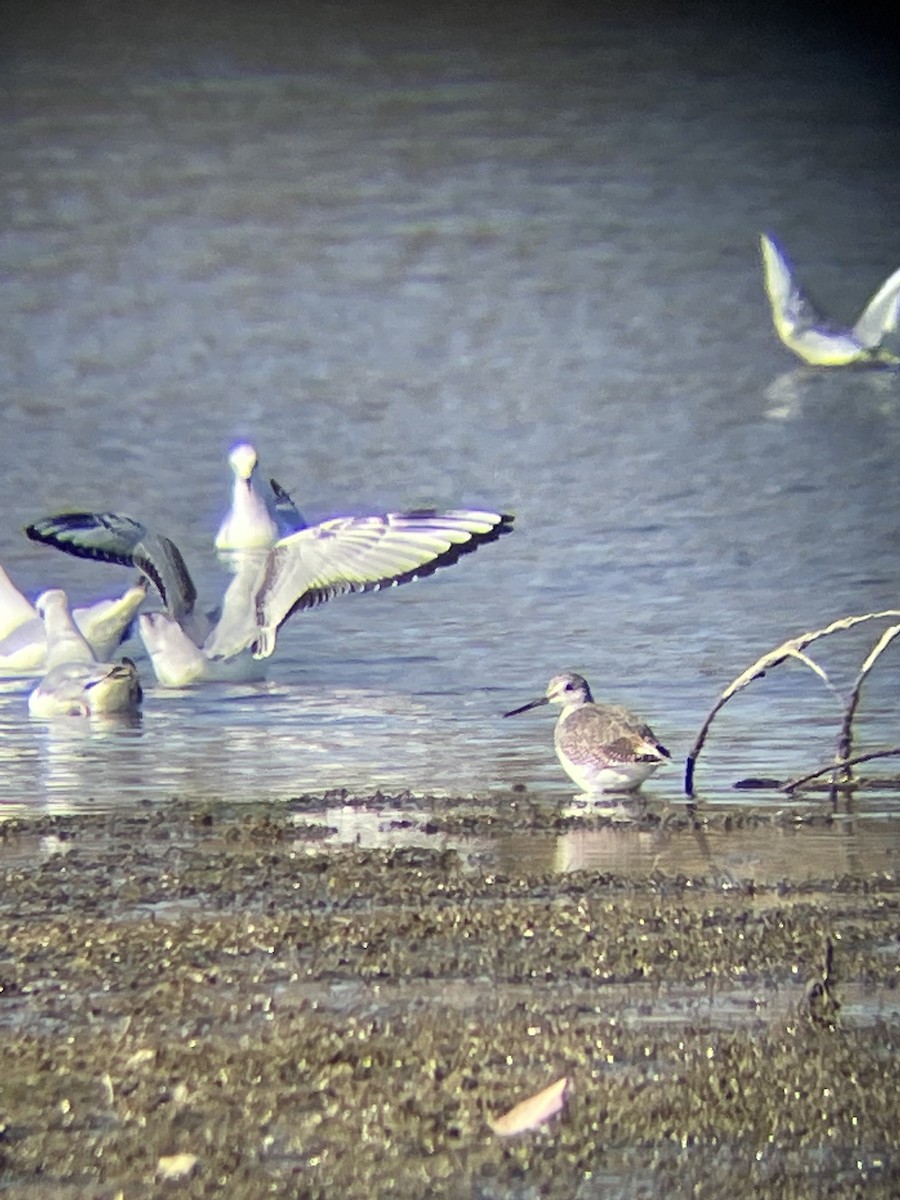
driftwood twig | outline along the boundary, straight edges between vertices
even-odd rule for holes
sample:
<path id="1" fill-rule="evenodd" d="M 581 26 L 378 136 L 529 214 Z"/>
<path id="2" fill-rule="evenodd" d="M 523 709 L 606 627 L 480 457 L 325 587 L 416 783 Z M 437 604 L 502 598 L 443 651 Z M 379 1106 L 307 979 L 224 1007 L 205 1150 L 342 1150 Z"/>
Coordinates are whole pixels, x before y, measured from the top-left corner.
<path id="1" fill-rule="evenodd" d="M 845 769 L 852 750 L 852 723 L 858 706 L 862 685 L 880 655 L 900 633 L 900 624 L 895 624 L 883 631 L 878 641 L 866 658 L 861 666 L 847 702 L 838 742 L 837 755 L 837 765 Z"/>
<path id="2" fill-rule="evenodd" d="M 788 793 L 795 791 L 814 779 L 833 772 L 837 769 L 845 767 L 851 767 L 869 761 L 885 757 L 900 756 L 900 746 L 892 748 L 869 752 L 852 757 L 841 762 L 829 764 L 805 775 L 791 780 L 781 786 L 781 790 Z"/>
<path id="3" fill-rule="evenodd" d="M 694 778 L 696 763 L 714 720 L 718 713 L 731 698 L 769 670 L 790 658 L 795 658 L 814 670 L 827 685 L 832 687 L 824 671 L 803 652 L 812 643 L 823 637 L 848 630 L 862 623 L 873 620 L 900 617 L 900 610 L 884 610 L 877 612 L 844 617 L 819 630 L 809 631 L 786 641 L 764 654 L 733 680 L 724 690 L 705 720 L 686 761 L 684 789 L 687 796 L 694 797 Z M 874 661 L 892 638 L 885 642 L 882 634 L 882 638 L 865 662 Z M 854 710 L 858 699 L 858 689 L 868 672 L 861 669 L 854 691 L 856 695 L 853 705 Z M 849 719 L 852 724 L 852 712 Z"/>

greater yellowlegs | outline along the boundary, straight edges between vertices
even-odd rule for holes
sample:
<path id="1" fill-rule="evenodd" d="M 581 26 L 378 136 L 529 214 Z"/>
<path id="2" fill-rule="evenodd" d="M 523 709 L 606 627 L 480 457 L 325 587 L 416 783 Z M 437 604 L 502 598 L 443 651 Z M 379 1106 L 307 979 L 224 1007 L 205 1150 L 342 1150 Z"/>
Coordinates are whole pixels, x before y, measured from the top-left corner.
<path id="1" fill-rule="evenodd" d="M 646 779 L 671 756 L 646 724 L 623 707 L 595 703 L 586 680 L 576 673 L 562 673 L 551 678 L 544 695 L 504 714 L 509 717 L 548 703 L 561 706 L 554 733 L 555 748 L 559 761 L 570 778 L 589 796 L 611 791 L 622 792 L 637 790 Z"/>
<path id="2" fill-rule="evenodd" d="M 807 364 L 821 366 L 836 366 L 867 362 L 892 365 L 900 363 L 900 346 L 891 347 L 884 344 L 889 335 L 896 335 L 900 326 L 900 269 L 896 270 L 882 285 L 869 301 L 852 328 L 838 328 L 823 319 L 793 278 L 790 267 L 782 251 L 770 236 L 762 234 L 760 240 L 766 292 L 770 303 L 774 326 L 781 341 Z"/>
<path id="3" fill-rule="evenodd" d="M 229 452 L 229 464 L 234 475 L 231 506 L 220 526 L 215 539 L 215 548 L 221 552 L 267 549 L 280 539 L 305 527 L 305 522 L 287 492 L 273 479 L 266 479 L 259 469 L 258 457 L 254 447 L 246 443 L 239 443 Z"/>
<path id="4" fill-rule="evenodd" d="M 117 663 L 97 661 L 84 637 L 80 633 L 71 617 L 65 593 L 59 589 L 52 589 L 40 595 L 35 606 L 46 627 L 47 659 L 47 672 L 28 698 L 29 713 L 35 717 L 78 716 L 136 712 L 140 707 L 142 692 L 135 663 L 126 658 Z"/>

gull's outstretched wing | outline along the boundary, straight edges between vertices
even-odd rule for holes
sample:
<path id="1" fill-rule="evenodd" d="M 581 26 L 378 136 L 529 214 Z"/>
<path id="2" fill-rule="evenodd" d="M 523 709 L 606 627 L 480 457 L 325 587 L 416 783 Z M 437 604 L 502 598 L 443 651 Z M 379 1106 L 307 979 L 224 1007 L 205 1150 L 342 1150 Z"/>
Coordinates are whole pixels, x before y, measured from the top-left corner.
<path id="1" fill-rule="evenodd" d="M 197 596 L 196 589 L 181 552 L 170 539 L 150 532 L 139 522 L 124 514 L 78 512 L 61 514 L 40 520 L 26 527 L 25 532 L 28 539 L 52 546 L 72 555 L 137 568 L 156 588 L 168 610 L 177 620 L 192 613 Z"/>
<path id="2" fill-rule="evenodd" d="M 760 240 L 766 290 L 776 331 L 782 342 L 807 364 L 821 366 L 838 366 L 856 363 L 895 363 L 899 360 L 888 347 L 881 347 L 886 335 L 896 332 L 900 323 L 900 268 L 890 276 L 871 299 L 852 329 L 837 327 L 823 318 L 794 280 L 785 256 L 772 238 L 762 233 Z"/>
<path id="3" fill-rule="evenodd" d="M 886 334 L 897 332 L 900 321 L 900 268 L 884 282 L 866 306 L 853 328 L 853 332 L 863 346 L 869 349 L 876 349 L 882 342 Z"/>
<path id="4" fill-rule="evenodd" d="M 431 574 L 511 530 L 513 518 L 505 514 L 477 510 L 439 511 L 427 510 L 376 516 L 336 518 L 281 539 L 263 558 L 251 588 L 249 602 L 233 609 L 229 622 L 222 621 L 204 647 L 211 656 L 230 657 L 251 644 L 257 657 L 268 657 L 274 650 L 277 630 L 294 611 L 315 606 L 344 593 L 372 591 L 399 585 Z"/>
<path id="5" fill-rule="evenodd" d="M 763 264 L 765 289 L 768 297 L 776 330 L 786 345 L 797 334 L 823 324 L 823 319 L 811 302 L 795 282 L 785 256 L 772 238 L 766 234 L 760 234 L 760 245 Z"/>
<path id="6" fill-rule="evenodd" d="M 148 532 L 142 524 L 123 514 L 111 513 L 69 512 L 42 519 L 27 526 L 24 531 L 29 539 L 49 545 L 75 556 L 132 566 L 135 549 Z"/>

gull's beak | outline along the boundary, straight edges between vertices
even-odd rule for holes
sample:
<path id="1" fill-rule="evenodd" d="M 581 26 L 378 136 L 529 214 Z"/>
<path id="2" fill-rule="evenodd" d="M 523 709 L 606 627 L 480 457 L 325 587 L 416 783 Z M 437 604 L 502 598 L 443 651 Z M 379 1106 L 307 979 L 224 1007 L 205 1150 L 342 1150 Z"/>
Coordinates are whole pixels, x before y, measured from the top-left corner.
<path id="1" fill-rule="evenodd" d="M 531 701 L 521 706 L 503 714 L 505 718 L 520 714 L 524 712 L 543 705 L 549 703 L 549 697 L 545 696 Z"/>

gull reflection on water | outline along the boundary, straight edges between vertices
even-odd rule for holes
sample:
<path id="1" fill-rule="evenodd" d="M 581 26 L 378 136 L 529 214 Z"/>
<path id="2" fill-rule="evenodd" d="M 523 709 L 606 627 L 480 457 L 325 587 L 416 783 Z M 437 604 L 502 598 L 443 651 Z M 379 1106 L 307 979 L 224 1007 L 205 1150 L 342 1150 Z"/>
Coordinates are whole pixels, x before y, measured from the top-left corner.
<path id="1" fill-rule="evenodd" d="M 800 365 L 779 374 L 764 388 L 763 395 L 766 405 L 763 415 L 768 420 L 788 422 L 800 419 L 804 416 L 807 404 L 818 404 L 833 400 L 840 402 L 847 386 L 847 374 L 852 373 L 854 390 L 865 393 L 866 403 L 875 405 L 883 417 L 896 412 L 900 406 L 900 370 L 881 367 L 820 368 Z"/>
<path id="2" fill-rule="evenodd" d="M 32 722 L 36 752 L 34 778 L 35 796 L 22 798 L 39 800 L 41 811 L 49 813 L 65 813 L 84 810 L 96 796 L 108 792 L 111 774 L 121 794 L 141 787 L 146 765 L 142 742 L 143 722 L 140 713 L 88 718 L 62 717 Z"/>

